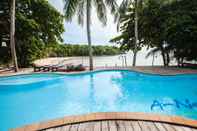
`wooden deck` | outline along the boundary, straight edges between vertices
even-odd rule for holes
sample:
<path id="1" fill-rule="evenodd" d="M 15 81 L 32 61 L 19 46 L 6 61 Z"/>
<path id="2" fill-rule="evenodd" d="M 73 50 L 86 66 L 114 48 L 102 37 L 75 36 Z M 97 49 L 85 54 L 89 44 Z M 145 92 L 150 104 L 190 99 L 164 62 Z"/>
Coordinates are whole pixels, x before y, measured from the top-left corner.
<path id="1" fill-rule="evenodd" d="M 121 112 L 97 112 L 99 113 L 94 113 L 83 115 L 72 116 L 68 116 L 61 118 L 43 122 L 39 123 L 36 123 L 13 129 L 9 130 L 12 131 L 87 131 L 123 131 L 119 129 L 120 127 L 124 126 L 125 130 L 125 131 L 131 131 L 127 129 L 128 128 L 134 129 L 132 131 L 197 131 L 197 120 L 186 119 L 181 117 L 173 116 L 167 116 L 152 114 L 143 113 Z M 115 130 L 110 130 L 110 128 L 112 128 Z M 168 123 L 169 124 L 164 124 L 164 123 Z M 186 128 L 186 127 L 190 127 L 191 128 Z M 81 128 L 85 128 L 86 129 L 81 129 Z M 105 130 L 102 128 L 106 128 Z"/>
<path id="2" fill-rule="evenodd" d="M 171 124 L 155 122 L 145 121 L 133 121 L 115 120 L 109 120 L 107 121 L 97 121 L 87 122 L 75 124 L 69 124 L 67 125 L 54 128 L 51 128 L 43 130 L 41 131 L 197 131 L 197 129 L 188 127 L 175 125 Z"/>

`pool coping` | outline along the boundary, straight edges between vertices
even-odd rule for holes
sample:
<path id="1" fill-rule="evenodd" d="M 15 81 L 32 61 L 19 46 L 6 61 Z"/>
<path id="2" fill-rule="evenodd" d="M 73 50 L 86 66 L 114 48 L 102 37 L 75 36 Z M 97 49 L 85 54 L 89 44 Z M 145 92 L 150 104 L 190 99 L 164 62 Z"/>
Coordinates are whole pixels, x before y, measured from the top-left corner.
<path id="1" fill-rule="evenodd" d="M 168 76 L 185 75 L 194 75 L 196 74 L 197 76 L 197 70 L 194 72 L 175 72 L 171 71 L 167 73 L 158 72 L 150 71 L 145 71 L 140 69 L 136 69 L 129 67 L 106 67 L 102 68 L 97 68 L 91 71 L 89 70 L 82 71 L 70 72 L 27 72 L 15 73 L 0 75 L 0 78 L 7 77 L 18 76 L 23 75 L 40 74 L 51 74 L 68 75 L 74 75 L 81 74 L 92 73 L 102 71 L 106 71 L 121 70 L 134 72 L 143 74 L 148 75 L 153 75 Z"/>
<path id="2" fill-rule="evenodd" d="M 100 112 L 96 113 L 93 113 L 84 115 L 80 115 L 68 116 L 61 118 L 33 124 L 13 129 L 10 129 L 10 131 L 36 131 L 41 130 L 58 127 L 70 124 L 80 123 L 92 121 L 111 120 L 132 120 L 147 121 L 151 121 L 156 122 L 173 124 L 178 125 L 195 128 L 197 129 L 197 120 L 186 119 L 186 118 L 175 116 L 171 116 L 155 114 L 132 112 Z"/>

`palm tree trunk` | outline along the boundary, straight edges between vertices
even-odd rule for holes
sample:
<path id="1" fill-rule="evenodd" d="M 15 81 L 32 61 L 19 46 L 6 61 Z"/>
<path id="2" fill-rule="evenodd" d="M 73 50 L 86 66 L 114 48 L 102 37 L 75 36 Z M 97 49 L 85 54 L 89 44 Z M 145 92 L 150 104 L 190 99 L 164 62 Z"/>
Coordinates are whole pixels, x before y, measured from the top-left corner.
<path id="1" fill-rule="evenodd" d="M 138 0 L 135 0 L 135 45 L 133 53 L 134 53 L 133 60 L 133 66 L 136 66 L 136 62 L 137 52 L 138 38 Z"/>
<path id="2" fill-rule="evenodd" d="M 91 16 L 90 11 L 90 3 L 91 5 L 90 0 L 87 0 L 87 10 L 86 14 L 87 13 L 86 15 L 87 19 L 86 20 L 87 24 L 86 22 L 87 26 L 86 24 L 87 28 L 87 35 L 89 50 L 89 70 L 93 70 L 93 51 L 91 43 L 91 37 L 90 22 L 90 16 L 91 18 L 90 14 Z"/>
<path id="3" fill-rule="evenodd" d="M 10 43 L 11 51 L 12 59 L 14 64 L 15 70 L 15 72 L 18 72 L 18 66 L 16 53 L 15 44 L 15 0 L 11 0 L 10 15 Z"/>
<path id="4" fill-rule="evenodd" d="M 154 66 L 155 57 L 155 53 L 153 53 L 152 66 Z"/>
<path id="5" fill-rule="evenodd" d="M 161 51 L 163 62 L 165 68 L 167 66 L 166 62 L 167 64 L 165 54 L 163 48 Z"/>

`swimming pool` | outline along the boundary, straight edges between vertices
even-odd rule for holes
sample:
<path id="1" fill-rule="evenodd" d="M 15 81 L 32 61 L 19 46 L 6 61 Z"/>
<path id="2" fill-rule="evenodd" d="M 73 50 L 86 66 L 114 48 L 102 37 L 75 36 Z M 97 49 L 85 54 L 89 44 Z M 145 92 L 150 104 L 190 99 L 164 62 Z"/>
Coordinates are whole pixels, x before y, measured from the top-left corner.
<path id="1" fill-rule="evenodd" d="M 28 124 L 48 120 L 65 116 L 83 114 L 97 112 L 138 112 L 153 113 L 177 116 L 185 117 L 190 119 L 197 120 L 197 74 L 183 75 L 169 76 L 153 75 L 136 72 L 125 70 L 107 70 L 103 71 L 98 71 L 80 74 L 65 75 L 59 74 L 37 74 L 21 75 L 9 77 L 0 77 L 0 131 L 6 131 L 11 128 L 19 127 Z"/>

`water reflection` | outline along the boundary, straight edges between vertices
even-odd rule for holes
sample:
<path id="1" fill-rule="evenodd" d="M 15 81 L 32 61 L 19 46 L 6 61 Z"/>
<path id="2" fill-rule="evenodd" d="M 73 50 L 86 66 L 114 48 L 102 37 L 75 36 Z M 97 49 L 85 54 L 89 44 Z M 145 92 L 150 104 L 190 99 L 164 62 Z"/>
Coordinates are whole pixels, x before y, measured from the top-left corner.
<path id="1" fill-rule="evenodd" d="M 110 110 L 112 111 L 116 109 L 119 101 L 123 95 L 122 96 L 122 91 L 120 87 L 113 83 L 111 80 L 113 76 L 114 75 L 110 75 L 99 73 L 97 74 L 95 74 L 95 76 L 93 80 L 94 97 L 95 100 L 96 110 L 100 111 L 103 110 Z"/>

